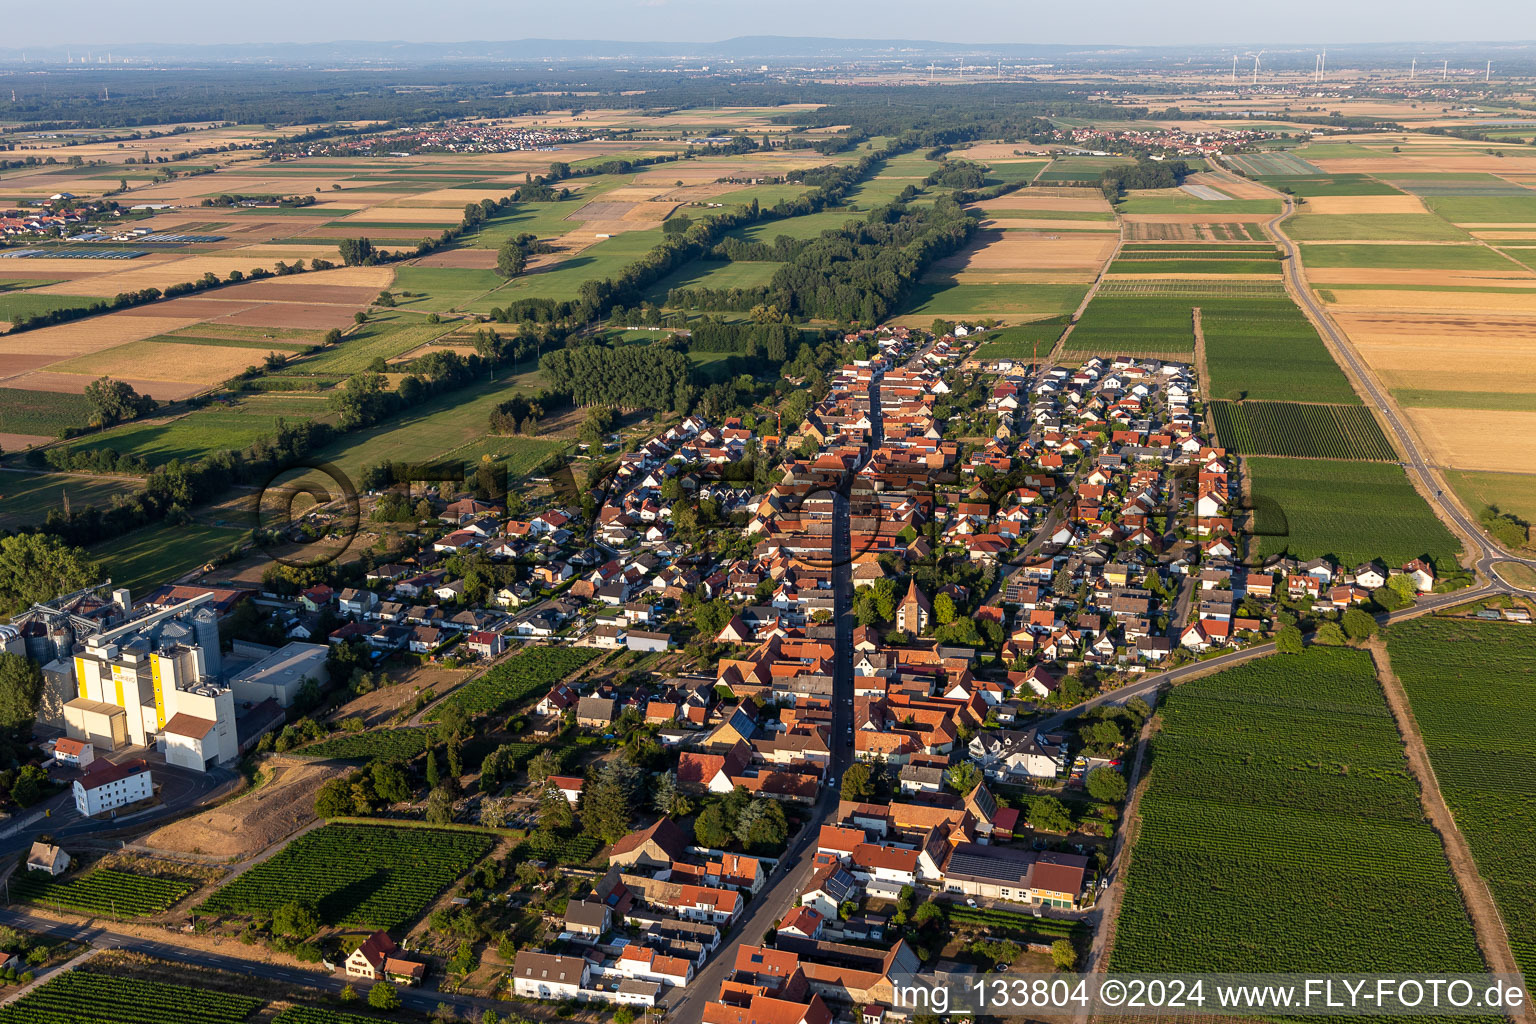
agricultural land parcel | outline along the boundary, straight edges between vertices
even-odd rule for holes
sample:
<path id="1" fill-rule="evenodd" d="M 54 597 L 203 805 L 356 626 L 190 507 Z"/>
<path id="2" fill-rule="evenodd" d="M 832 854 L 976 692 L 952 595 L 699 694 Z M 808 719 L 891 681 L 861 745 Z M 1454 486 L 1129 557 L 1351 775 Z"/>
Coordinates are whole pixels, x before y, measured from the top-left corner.
<path id="1" fill-rule="evenodd" d="M 1516 960 L 1528 975 L 1536 971 L 1536 869 L 1523 849 L 1536 828 L 1536 632 L 1516 624 L 1423 618 L 1391 626 L 1386 635 L 1392 667 L 1402 683 L 1427 747 L 1438 783 L 1497 902 Z"/>
<path id="2" fill-rule="evenodd" d="M 1164 704 L 1149 786 L 1141 801 L 1142 826 L 1132 853 L 1111 965 L 1121 971 L 1346 971 L 1483 970 L 1471 927 L 1437 835 L 1424 820 L 1400 740 L 1367 654 L 1350 650 L 1311 648 L 1304 655 L 1263 659 L 1176 687 Z"/>

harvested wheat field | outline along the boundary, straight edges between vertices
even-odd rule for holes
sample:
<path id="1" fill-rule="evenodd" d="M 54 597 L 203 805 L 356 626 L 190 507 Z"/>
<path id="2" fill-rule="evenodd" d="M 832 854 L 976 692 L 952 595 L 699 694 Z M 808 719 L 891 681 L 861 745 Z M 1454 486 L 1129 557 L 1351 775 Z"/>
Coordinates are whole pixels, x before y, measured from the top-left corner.
<path id="1" fill-rule="evenodd" d="M 1095 270 L 1114 252 L 1117 236 L 1088 232 L 1047 236 L 1024 232 L 978 230 L 970 245 L 958 253 L 935 262 L 930 269 L 929 276 L 946 276 L 969 272 L 1007 270 L 1042 270 L 1075 268 Z"/>
<path id="2" fill-rule="evenodd" d="M 315 819 L 313 811 L 314 796 L 325 782 L 348 771 L 346 766 L 296 761 L 280 756 L 265 761 L 262 769 L 270 774 L 270 780 L 256 789 L 210 811 L 174 822 L 149 834 L 140 842 L 154 849 L 232 858 L 248 857 L 262 851 Z"/>
<path id="3" fill-rule="evenodd" d="M 349 221 L 377 222 L 410 224 L 455 225 L 463 221 L 463 208 L 390 206 L 392 207 L 375 207 L 354 212 L 347 216 L 338 218 L 344 224 Z"/>
<path id="4" fill-rule="evenodd" d="M 1420 214 L 1428 212 L 1419 196 L 1404 195 L 1347 196 L 1320 196 L 1307 198 L 1303 209 L 1306 213 L 1327 214 Z"/>
<path id="5" fill-rule="evenodd" d="M 1354 312 L 1335 309 L 1332 316 L 1354 345 L 1390 387 L 1432 387 L 1439 390 L 1518 392 L 1536 391 L 1536 317 L 1438 316 L 1419 313 Z"/>
<path id="6" fill-rule="evenodd" d="M 97 377 L 105 375 L 118 379 L 137 379 L 209 386 L 233 376 L 259 360 L 260 351 L 241 347 L 209 346 L 145 340 L 119 345 L 107 350 L 79 357 L 52 365 L 53 372 Z"/>
<path id="7" fill-rule="evenodd" d="M 234 325 L 319 330 L 345 327 L 353 323 L 356 306 L 333 304 L 308 304 L 296 302 L 272 302 L 255 306 L 221 317 L 217 323 Z"/>
<path id="8" fill-rule="evenodd" d="M 1031 155 L 1016 144 L 1001 142 L 985 142 L 957 148 L 956 155 L 968 159 L 980 161 L 1007 161 L 1028 159 Z"/>
<path id="9" fill-rule="evenodd" d="M 1536 412 L 1475 410 L 1413 407 L 1403 411 L 1429 449 L 1430 458 L 1434 463 L 1459 469 L 1527 473 L 1536 473 L 1536 446 L 1530 442 L 1536 435 Z"/>
<path id="10" fill-rule="evenodd" d="M 86 373 L 59 372 L 51 369 L 39 369 L 3 381 L 4 386 L 27 390 L 80 394 L 99 376 Z M 205 389 L 205 385 L 193 382 L 135 377 L 113 376 L 130 385 L 137 391 L 163 401 L 174 401 L 184 399 Z"/>
<path id="11" fill-rule="evenodd" d="M 1516 290 L 1473 292 L 1445 292 L 1402 290 L 1352 289 L 1331 292 L 1332 298 L 1331 306 L 1336 310 L 1419 311 L 1426 313 L 1536 313 L 1536 291 Z"/>
<path id="12" fill-rule="evenodd" d="M 12 336 L 0 337 L 0 355 L 46 356 L 49 362 L 90 354 L 185 327 L 197 322 L 197 317 L 143 316 L 130 318 L 113 315 L 105 315 L 33 330 Z"/>
<path id="13" fill-rule="evenodd" d="M 1208 186 L 1239 200 L 1260 200 L 1273 198 L 1272 191 L 1259 183 L 1241 179 L 1231 179 L 1207 173 L 1198 173 L 1187 178 L 1188 183 Z"/>
<path id="14" fill-rule="evenodd" d="M 1536 286 L 1536 276 L 1511 262 L 1507 271 L 1475 270 L 1390 269 L 1330 268 L 1308 268 L 1306 274 L 1308 281 L 1315 286 L 1324 287 L 1330 284 L 1350 284 L 1396 286 L 1455 286 L 1499 288 Z M 1455 299 L 1455 293 L 1438 293 L 1448 299 Z"/>
<path id="15" fill-rule="evenodd" d="M 256 305 L 256 301 L 234 301 L 218 298 L 178 297 L 115 312 L 112 317 L 149 317 L 154 318 L 166 316 L 183 317 L 198 320 L 212 319 L 236 313 Z"/>

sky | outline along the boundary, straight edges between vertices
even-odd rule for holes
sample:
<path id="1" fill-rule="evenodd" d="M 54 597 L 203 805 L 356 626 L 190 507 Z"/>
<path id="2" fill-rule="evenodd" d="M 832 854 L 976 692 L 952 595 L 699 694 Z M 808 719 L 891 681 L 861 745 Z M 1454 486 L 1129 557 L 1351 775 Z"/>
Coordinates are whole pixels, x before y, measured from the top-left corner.
<path id="1" fill-rule="evenodd" d="M 1152 45 L 1239 45 L 1536 39 L 1536 4 L 1528 0 L 1278 0 L 1272 3 L 1233 0 L 1094 0 L 1069 4 L 1044 0 L 973 0 L 955 5 L 924 0 L 495 0 L 265 0 L 258 7 L 196 0 L 155 0 L 152 16 L 124 18 L 117 0 L 75 0 L 70 6 L 69 35 L 81 44 L 150 43 L 320 42 L 338 40 L 403 40 L 437 42 L 533 38 L 710 41 L 745 35 L 769 35 L 923 39 L 935 41 Z M 59 45 L 59 22 L 47 18 L 9 18 L 4 47 Z M 100 38 L 88 38 L 92 26 L 111 26 Z"/>

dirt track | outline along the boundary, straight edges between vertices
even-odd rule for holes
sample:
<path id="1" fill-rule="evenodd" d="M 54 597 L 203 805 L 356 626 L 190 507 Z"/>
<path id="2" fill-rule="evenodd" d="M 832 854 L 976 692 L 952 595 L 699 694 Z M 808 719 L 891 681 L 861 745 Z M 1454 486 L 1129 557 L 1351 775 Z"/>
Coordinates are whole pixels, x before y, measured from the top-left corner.
<path id="1" fill-rule="evenodd" d="M 1490 970 L 1495 973 L 1518 973 L 1519 969 L 1509 945 L 1509 941 L 1496 907 L 1468 846 L 1443 798 L 1425 745 L 1405 693 L 1391 666 L 1384 642 L 1374 637 L 1367 645 L 1388 704 L 1404 742 L 1410 770 L 1419 784 L 1420 800 L 1427 818 L 1441 837 L 1447 857 L 1467 908 L 1477 941 Z M 1513 1020 L 1529 1022 L 1534 1019 L 1528 1006 L 1523 1013 L 1511 1015 Z"/>

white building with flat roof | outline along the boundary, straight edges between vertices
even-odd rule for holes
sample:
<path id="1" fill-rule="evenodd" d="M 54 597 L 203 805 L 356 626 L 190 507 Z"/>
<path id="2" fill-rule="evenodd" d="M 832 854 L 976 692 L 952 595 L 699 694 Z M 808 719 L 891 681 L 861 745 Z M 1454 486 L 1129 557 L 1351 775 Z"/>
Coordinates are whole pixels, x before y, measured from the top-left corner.
<path id="1" fill-rule="evenodd" d="M 292 641 L 232 676 L 229 681 L 235 700 L 242 704 L 257 704 L 269 698 L 274 699 L 284 708 L 290 707 L 306 680 L 312 679 L 319 683 L 325 680 L 325 662 L 328 652 L 328 645 Z"/>

